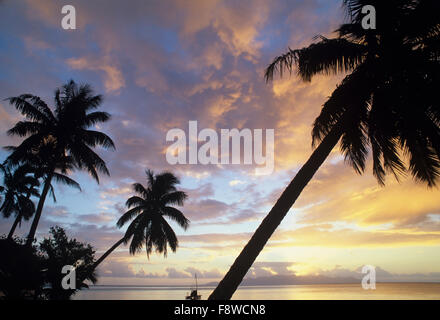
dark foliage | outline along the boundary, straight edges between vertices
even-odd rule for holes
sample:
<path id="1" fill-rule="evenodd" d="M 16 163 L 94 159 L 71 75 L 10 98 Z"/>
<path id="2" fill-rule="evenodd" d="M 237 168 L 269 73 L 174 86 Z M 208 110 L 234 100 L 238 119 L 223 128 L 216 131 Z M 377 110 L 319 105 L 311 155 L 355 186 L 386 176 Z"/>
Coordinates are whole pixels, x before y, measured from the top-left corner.
<path id="1" fill-rule="evenodd" d="M 69 239 L 61 227 L 50 228 L 51 237 L 45 239 L 40 243 L 39 248 L 41 254 L 43 258 L 43 272 L 46 283 L 51 288 L 44 291 L 47 298 L 51 300 L 65 300 L 70 298 L 74 293 L 83 288 L 89 288 L 85 281 L 86 280 L 95 284 L 97 280 L 93 265 L 95 252 L 90 244 L 81 243 L 74 239 Z M 76 289 L 63 289 L 61 285 L 63 277 L 67 274 L 62 274 L 62 268 L 67 265 L 75 267 L 76 281 Z"/>
<path id="2" fill-rule="evenodd" d="M 67 300 L 77 291 L 88 287 L 85 282 L 93 283 L 97 281 L 93 266 L 95 252 L 89 244 L 81 243 L 74 239 L 68 239 L 63 229 L 59 227 L 50 229 L 50 237 L 45 239 L 38 245 L 34 245 L 30 247 L 25 245 L 25 240 L 17 237 L 10 239 L 4 237 L 0 239 L 0 299 L 12 299 Z M 75 267 L 76 279 L 76 289 L 63 289 L 61 283 L 64 276 L 62 269 L 66 264 Z"/>

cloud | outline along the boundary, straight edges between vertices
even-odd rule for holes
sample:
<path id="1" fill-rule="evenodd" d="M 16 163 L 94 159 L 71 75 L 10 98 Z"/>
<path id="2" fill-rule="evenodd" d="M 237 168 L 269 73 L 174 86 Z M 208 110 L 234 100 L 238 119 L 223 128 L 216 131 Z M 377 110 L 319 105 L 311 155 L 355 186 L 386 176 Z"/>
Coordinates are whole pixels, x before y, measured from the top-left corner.
<path id="1" fill-rule="evenodd" d="M 189 118 L 198 119 L 204 126 L 217 128 L 222 125 L 226 127 L 276 128 L 276 170 L 301 163 L 310 153 L 309 143 L 303 143 L 310 140 L 309 127 L 323 102 L 337 83 L 333 78 L 320 78 L 309 85 L 296 81 L 286 81 L 282 91 L 277 89 L 284 80 L 276 81 L 273 86 L 266 86 L 262 78 L 263 68 L 273 57 L 274 53 L 296 44 L 280 32 L 300 18 L 304 22 L 310 21 L 306 17 L 315 16 L 322 8 L 315 2 L 293 1 L 270 6 L 265 1 L 232 3 L 214 1 L 174 2 L 178 15 L 166 5 L 160 3 L 147 5 L 141 1 L 132 1 L 129 7 L 115 1 L 107 1 L 104 7 L 98 3 L 76 3 L 79 19 L 77 32 L 69 34 L 75 41 L 69 42 L 69 51 L 74 54 L 64 60 L 71 69 L 82 71 L 95 71 L 103 73 L 105 90 L 110 93 L 118 93 L 129 83 L 148 90 L 152 95 L 130 88 L 132 98 L 124 96 L 122 104 L 126 110 L 117 109 L 117 113 L 123 115 L 122 121 L 130 120 L 130 127 L 123 129 L 116 125 L 111 128 L 117 138 L 120 153 L 112 167 L 128 169 L 127 159 L 136 159 L 155 167 L 166 167 L 165 159 L 150 159 L 151 150 L 162 150 L 165 144 L 160 144 L 165 134 L 164 129 L 172 123 L 181 127 Z M 33 18 L 43 20 L 59 30 L 58 8 L 48 1 L 27 4 L 35 11 Z M 161 131 L 150 137 L 138 133 L 138 127 L 149 126 Z M 300 28 L 295 28 L 288 33 L 300 34 L 311 39 L 316 31 Z M 278 38 L 276 47 L 272 47 L 266 28 L 270 29 Z M 320 29 L 330 30 L 330 17 L 322 19 Z M 96 44 L 89 47 L 78 41 L 81 35 Z M 230 170 L 241 170 L 242 166 L 228 166 Z M 148 151 L 137 148 L 141 145 L 149 145 Z M 186 166 L 187 171 L 200 173 L 200 169 L 195 170 Z M 217 167 L 210 167 L 206 171 L 218 171 Z M 293 16 L 286 17 L 287 12 L 295 12 Z M 58 47 L 56 43 L 50 43 L 50 47 Z M 138 29 L 144 32 L 131 32 Z"/>
<path id="2" fill-rule="evenodd" d="M 98 223 L 103 223 L 114 222 L 117 220 L 115 216 L 113 214 L 109 214 L 104 212 L 103 213 L 95 214 L 83 214 L 76 216 L 76 219 L 80 222 L 86 222 L 95 224 Z"/>
<path id="3" fill-rule="evenodd" d="M 189 273 L 191 275 L 197 275 L 197 277 L 203 279 L 203 278 L 208 279 L 218 278 L 222 277 L 222 273 L 220 273 L 220 271 L 216 269 L 205 271 L 196 268 L 190 267 L 189 267 L 185 269 L 185 272 Z"/>
<path id="4" fill-rule="evenodd" d="M 205 234 L 181 235 L 180 238 L 182 243 L 189 242 L 202 243 L 206 244 L 207 243 L 215 243 L 221 245 L 230 242 L 235 242 L 250 239 L 251 233 L 233 233 L 229 234 L 223 233 L 208 233 L 210 234 Z"/>
<path id="5" fill-rule="evenodd" d="M 216 279 L 221 277 L 222 275 L 217 269 L 207 270 L 202 270 L 191 267 L 181 270 L 171 267 L 166 268 L 164 273 L 152 272 L 146 272 L 143 267 L 136 271 L 135 265 L 122 261 L 111 261 L 105 263 L 105 265 L 101 268 L 100 275 L 104 277 L 125 278 L 133 278 L 131 277 L 150 279 L 192 279 L 196 273 L 199 279 Z"/>
<path id="6" fill-rule="evenodd" d="M 52 46 L 44 40 L 29 36 L 25 36 L 24 38 L 24 42 L 29 52 L 32 53 L 37 50 L 45 50 L 52 49 Z"/>
<path id="7" fill-rule="evenodd" d="M 209 220 L 225 216 L 232 208 L 231 206 L 221 201 L 216 200 L 212 199 L 204 199 L 200 200 L 189 200 L 184 207 L 185 215 L 193 222 L 197 222 L 205 220 Z"/>
<path id="8" fill-rule="evenodd" d="M 214 188 L 212 184 L 213 183 L 203 183 L 205 184 L 200 184 L 198 187 L 193 189 L 183 188 L 181 189 L 184 191 L 188 194 L 190 200 L 191 199 L 205 199 L 214 196 Z"/>
<path id="9" fill-rule="evenodd" d="M 393 273 L 383 269 L 379 266 L 373 266 L 375 271 L 376 279 L 377 282 L 440 282 L 440 272 L 418 273 Z M 353 269 L 344 268 L 340 266 L 336 266 L 332 269 L 324 270 L 317 271 L 319 275 L 326 276 L 333 278 L 352 278 L 360 280 L 366 275 L 362 271 L 362 266 L 352 270 Z"/>
<path id="10" fill-rule="evenodd" d="M 132 266 L 127 264 L 121 263 L 106 263 L 106 265 L 104 266 L 100 266 L 99 271 L 99 275 L 105 277 L 119 277 L 123 278 L 130 277 L 135 277 L 136 273 Z"/>
<path id="11" fill-rule="evenodd" d="M 81 58 L 69 58 L 66 62 L 71 68 L 80 70 L 103 71 L 105 75 L 104 79 L 104 84 L 106 92 L 113 93 L 117 92 L 125 86 L 125 81 L 121 71 L 113 63 L 109 61 L 105 62 L 106 58 L 98 60 L 91 60 L 83 57 Z"/>
<path id="12" fill-rule="evenodd" d="M 57 221 L 57 219 L 67 217 L 69 214 L 69 209 L 65 206 L 59 205 L 61 206 L 52 206 L 46 205 L 45 210 L 45 217 L 49 219 L 50 220 Z"/>
<path id="13" fill-rule="evenodd" d="M 3 132 L 4 131 L 8 130 L 13 127 L 15 123 L 19 121 L 20 118 L 17 114 L 13 115 L 9 112 L 6 109 L 3 104 L 0 103 L 0 129 L 1 127 Z M 7 137 L 3 134 L 1 134 L 0 137 L 0 142 L 2 146 L 9 145 L 13 145 L 16 143 L 18 143 L 19 139 L 15 137 L 11 142 L 11 137 Z M 8 109 L 12 111 L 13 107 L 12 106 Z"/>
<path id="14" fill-rule="evenodd" d="M 422 233 L 409 230 L 372 230 L 354 229 L 347 227 L 334 227 L 329 223 L 324 225 L 314 225 L 299 227 L 294 230 L 277 230 L 275 234 L 270 239 L 266 247 L 287 247 L 296 246 L 315 247 L 313 246 L 324 247 L 343 248 L 374 247 L 423 246 L 436 246 L 440 245 L 440 232 L 436 232 Z M 219 234 L 214 233 L 210 234 L 181 235 L 182 243 L 190 242 L 208 244 L 216 244 L 213 250 L 227 244 L 239 246 L 248 241 L 253 233 L 225 233 Z"/>
<path id="15" fill-rule="evenodd" d="M 285 285 L 316 284 L 357 283 L 361 288 L 361 281 L 365 274 L 361 273 L 362 267 L 360 267 L 354 270 L 341 268 L 340 266 L 336 266 L 334 269 L 326 270 L 321 270 L 316 274 L 297 275 L 293 273 L 289 274 L 277 274 L 267 273 L 257 277 L 248 277 L 244 279 L 241 285 Z M 376 282 L 440 282 L 440 273 L 424 273 L 402 274 L 393 274 L 379 267 L 375 267 L 376 277 Z"/>
<path id="16" fill-rule="evenodd" d="M 245 184 L 245 182 L 237 179 L 233 180 L 232 179 L 229 183 L 230 186 L 234 186 L 242 184 Z"/>
<path id="17" fill-rule="evenodd" d="M 7 1 L 0 12 L 0 18 L 8 28 L 0 31 L 6 40 L 13 36 L 14 41 L 6 41 L 0 55 L 3 75 L 0 79 L 0 96 L 4 98 L 29 92 L 40 96 L 53 106 L 53 90 L 67 79 L 90 83 L 98 93 L 105 93 L 102 109 L 112 114 L 112 120 L 99 128 L 113 137 L 118 152 L 99 152 L 109 166 L 111 177 L 102 177 L 100 186 L 91 188 L 74 201 L 69 198 L 70 193 L 60 193 L 57 206 L 46 205 L 38 231 L 38 236 L 46 236 L 49 227 L 58 224 L 66 228 L 72 236 L 91 243 L 101 254 L 125 234 L 111 223 L 125 210 L 124 203 L 132 193 L 131 182 L 145 182 L 145 169 L 170 170 L 182 178 L 181 188 L 190 195 L 181 211 L 193 222 L 185 234 L 178 228 L 180 248 L 176 260 L 159 261 L 144 268 L 145 255 L 131 257 L 124 245 L 113 253 L 109 261 L 132 262 L 129 267 L 114 270 L 114 274 L 136 277 L 168 279 L 167 262 L 171 264 L 170 274 L 189 277 L 196 268 L 200 276 L 215 275 L 217 266 L 223 272 L 251 237 L 256 227 L 312 152 L 310 131 L 313 122 L 325 101 L 342 77 L 316 77 L 311 83 L 303 83 L 293 73 L 265 84 L 264 69 L 275 57 L 288 49 L 308 45 L 316 34 L 329 35 L 341 20 L 340 6 L 327 1 L 231 1 L 154 1 L 132 0 L 129 4 L 119 1 L 73 1 L 78 13 L 77 30 L 68 33 L 60 28 L 60 5 L 50 0 Z M 407 178 L 398 184 L 390 180 L 385 188 L 378 187 L 371 173 L 371 160 L 364 176 L 357 176 L 335 149 L 305 189 L 291 211 L 266 246 L 264 254 L 280 254 L 287 259 L 298 259 L 291 246 L 307 251 L 316 248 L 406 248 L 408 254 L 416 246 L 432 247 L 439 245 L 440 215 L 437 189 L 429 190 Z M 254 166 L 235 165 L 213 166 L 192 165 L 172 166 L 165 161 L 166 133 L 171 128 L 187 129 L 188 120 L 197 120 L 200 128 L 227 128 L 275 129 L 275 173 L 265 177 L 253 177 Z M 0 108 L 1 145 L 17 144 L 20 140 L 3 133 L 22 117 L 3 103 Z M 261 275 L 286 275 L 297 266 L 254 264 L 254 271 Z M 0 229 L 8 232 L 12 221 L 1 219 Z M 25 234 L 30 226 L 24 222 L 18 234 Z M 90 180 L 80 181 L 87 189 Z M 74 214 L 80 206 L 82 214 Z"/>
<path id="18" fill-rule="evenodd" d="M 295 264 L 294 262 L 255 262 L 249 270 L 246 276 L 248 278 L 254 278 L 271 276 L 278 275 L 294 275 L 293 271 L 288 268 Z"/>
<path id="19" fill-rule="evenodd" d="M 166 271 L 168 275 L 169 278 L 177 279 L 182 278 L 189 278 L 192 276 L 187 272 L 178 271 L 177 269 L 173 268 L 167 268 Z"/>
<path id="20" fill-rule="evenodd" d="M 428 214 L 440 213 L 440 205 L 438 201 L 439 190 L 435 189 L 430 190 L 406 177 L 401 183 L 388 179 L 386 187 L 379 186 L 373 176 L 368 171 L 362 176 L 357 175 L 352 168 L 342 162 L 336 164 L 328 164 L 320 169 L 304 191 L 295 207 L 304 208 L 304 212 L 301 216 L 300 220 L 305 223 L 319 223 L 335 221 L 345 221 L 349 223 L 355 223 L 361 226 L 375 226 L 387 224 L 395 225 L 402 228 L 407 225 L 426 220 Z M 372 168 L 369 160 L 367 169 Z M 325 216 L 321 212 L 326 212 Z"/>

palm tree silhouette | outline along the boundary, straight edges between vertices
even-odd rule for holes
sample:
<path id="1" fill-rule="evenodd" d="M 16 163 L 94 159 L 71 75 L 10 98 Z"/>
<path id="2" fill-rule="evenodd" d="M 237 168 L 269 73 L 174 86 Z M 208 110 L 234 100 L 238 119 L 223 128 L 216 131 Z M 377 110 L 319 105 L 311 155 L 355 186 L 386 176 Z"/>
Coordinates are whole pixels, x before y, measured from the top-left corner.
<path id="1" fill-rule="evenodd" d="M 440 164 L 440 108 L 437 94 L 440 83 L 440 15 L 440 3 L 436 1 L 406 0 L 343 0 L 350 21 L 337 30 L 338 36 L 332 39 L 318 37 L 317 42 L 298 50 L 290 50 L 285 54 L 276 58 L 266 70 L 266 81 L 271 80 L 275 72 L 292 71 L 295 65 L 299 76 L 307 82 L 316 74 L 331 74 L 350 72 L 327 100 L 314 123 L 312 133 L 314 146 L 320 142 L 308 160 L 282 194 L 235 261 L 228 272 L 208 299 L 230 299 L 260 252 L 312 177 L 339 141 L 346 160 L 359 173 L 364 173 L 367 154 L 371 150 L 373 161 L 373 173 L 380 185 L 384 185 L 386 172 L 393 173 L 396 178 L 409 171 L 415 179 L 433 187 L 438 180 Z M 377 13 L 377 29 L 363 29 L 361 23 L 363 16 L 362 11 L 363 5 L 373 5 Z M 404 166 L 407 158 L 410 166 Z"/>
<path id="2" fill-rule="evenodd" d="M 32 149 L 26 153 L 21 153 L 19 162 L 29 167 L 29 172 L 32 172 L 35 178 L 43 180 L 43 184 L 47 181 L 49 168 L 53 166 L 52 162 L 53 158 L 52 155 L 55 150 L 55 146 L 53 141 L 44 141 L 34 150 Z M 66 175 L 75 169 L 75 165 L 71 156 L 62 155 L 55 163 L 55 169 L 52 176 L 52 179 L 59 183 L 81 190 L 80 184 Z M 8 158 L 6 162 L 8 165 L 13 167 L 16 162 L 13 158 L 16 153 L 17 147 L 11 146 L 3 147 L 13 153 Z M 52 197 L 54 202 L 56 202 L 55 192 L 52 183 L 49 186 L 49 192 Z"/>
<path id="3" fill-rule="evenodd" d="M 173 174 L 169 172 L 164 172 L 156 175 L 150 170 L 146 170 L 147 180 L 147 188 L 139 183 L 133 183 L 133 190 L 137 194 L 131 197 L 126 201 L 126 205 L 129 210 L 123 214 L 117 222 L 119 228 L 126 224 L 128 221 L 133 220 L 128 227 L 124 236 L 102 255 L 95 263 L 95 268 L 112 252 L 123 243 L 127 244 L 131 240 L 129 251 L 133 255 L 141 251 L 144 244 L 148 258 L 154 249 L 157 253 L 163 253 L 166 258 L 169 246 L 174 253 L 178 246 L 178 239 L 165 217 L 174 221 L 185 230 L 189 227 L 189 221 L 180 210 L 176 209 L 173 205 L 183 206 L 184 201 L 187 197 L 185 192 L 177 190 L 176 185 L 180 183 L 179 179 Z"/>
<path id="4" fill-rule="evenodd" d="M 0 165 L 0 169 L 3 173 L 3 186 L 4 200 L 0 210 L 4 217 L 8 218 L 13 214 L 15 215 L 15 219 L 7 238 L 11 239 L 18 225 L 20 225 L 23 219 L 27 221 L 32 217 L 35 211 L 35 206 L 33 202 L 30 198 L 32 196 L 39 196 L 38 190 L 39 182 L 32 174 L 31 166 L 23 165 L 15 169 L 12 173 L 10 168 L 5 165 Z"/>
<path id="5" fill-rule="evenodd" d="M 16 226 L 21 223 L 22 217 L 27 221 L 32 217 L 35 211 L 34 203 L 30 199 L 31 195 L 38 197 L 40 196 L 38 189 L 40 185 L 39 179 L 42 179 L 44 183 L 47 179 L 47 160 L 42 159 L 43 155 L 52 154 L 53 147 L 50 143 L 46 143 L 39 146 L 37 153 L 28 152 L 21 162 L 22 164 L 16 168 L 14 174 L 18 177 L 14 178 L 10 172 L 10 168 L 15 168 L 14 163 L 7 160 L 3 166 L 4 178 L 9 171 L 10 180 L 14 181 L 14 186 L 24 187 L 28 184 L 32 184 L 28 188 L 26 196 L 27 200 L 21 197 L 26 210 L 20 214 L 16 215 L 16 218 L 9 234 L 7 238 L 11 239 L 15 231 Z M 81 191 L 80 185 L 74 180 L 65 175 L 69 171 L 73 169 L 73 164 L 70 157 L 64 156 L 56 165 L 55 170 L 61 171 L 59 172 L 54 171 L 53 178 L 56 182 L 64 184 L 75 188 Z M 55 203 L 56 201 L 55 192 L 52 184 L 49 185 L 49 191 Z M 5 148 L 12 152 L 15 151 L 17 147 L 9 146 Z"/>
<path id="6" fill-rule="evenodd" d="M 9 130 L 8 134 L 26 137 L 20 145 L 15 148 L 7 160 L 13 163 L 26 162 L 30 154 L 36 155 L 45 163 L 44 184 L 27 240 L 27 245 L 30 246 L 33 242 L 46 197 L 48 193 L 57 168 L 64 168 L 73 165 L 77 168 L 87 170 L 99 184 L 98 171 L 108 175 L 109 172 L 105 163 L 92 149 L 97 146 L 105 148 L 115 148 L 112 139 L 103 133 L 88 128 L 109 120 L 111 115 L 106 112 L 91 111 L 98 108 L 102 102 L 102 95 L 96 95 L 88 84 L 78 85 L 72 80 L 55 91 L 55 108 L 54 113 L 46 103 L 37 96 L 26 94 L 6 99 L 12 104 L 25 116 L 26 121 L 19 121 L 13 128 Z"/>

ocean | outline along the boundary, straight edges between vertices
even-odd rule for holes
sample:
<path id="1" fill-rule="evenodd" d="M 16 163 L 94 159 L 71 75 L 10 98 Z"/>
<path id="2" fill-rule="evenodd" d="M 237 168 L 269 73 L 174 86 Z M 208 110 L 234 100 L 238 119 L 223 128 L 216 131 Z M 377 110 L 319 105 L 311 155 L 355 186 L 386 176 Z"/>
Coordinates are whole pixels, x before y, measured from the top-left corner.
<path id="1" fill-rule="evenodd" d="M 305 285 L 267 286 L 244 286 L 239 288 L 233 296 L 233 300 L 347 300 L 351 299 L 356 300 L 382 300 L 419 299 L 440 300 L 440 283 L 376 283 L 376 290 L 364 290 L 360 284 L 339 284 Z M 189 288 L 183 287 L 161 286 L 92 286 L 89 288 L 80 291 L 72 298 L 76 300 L 184 300 L 186 295 L 189 293 Z M 201 286 L 199 290 L 203 300 L 207 299 L 214 287 L 205 287 Z"/>

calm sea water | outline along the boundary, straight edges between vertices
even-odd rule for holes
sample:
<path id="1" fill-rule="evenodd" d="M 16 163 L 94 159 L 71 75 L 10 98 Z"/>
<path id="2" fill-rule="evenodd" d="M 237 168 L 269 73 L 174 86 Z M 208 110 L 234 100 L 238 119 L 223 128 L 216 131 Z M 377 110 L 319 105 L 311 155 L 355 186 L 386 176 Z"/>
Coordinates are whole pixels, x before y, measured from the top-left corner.
<path id="1" fill-rule="evenodd" d="M 357 300 L 376 299 L 384 300 L 403 299 L 431 299 L 440 300 L 440 283 L 376 283 L 376 290 L 363 290 L 360 284 L 305 285 L 273 286 L 262 286 L 240 287 L 234 295 L 232 299 L 255 300 L 320 300 L 324 299 L 337 300 L 353 299 Z M 178 287 L 110 286 L 93 286 L 89 289 L 85 289 L 74 295 L 74 299 L 97 300 L 183 300 L 189 291 L 188 288 Z M 200 287 L 199 292 L 202 296 L 203 300 L 208 298 L 214 287 Z"/>

